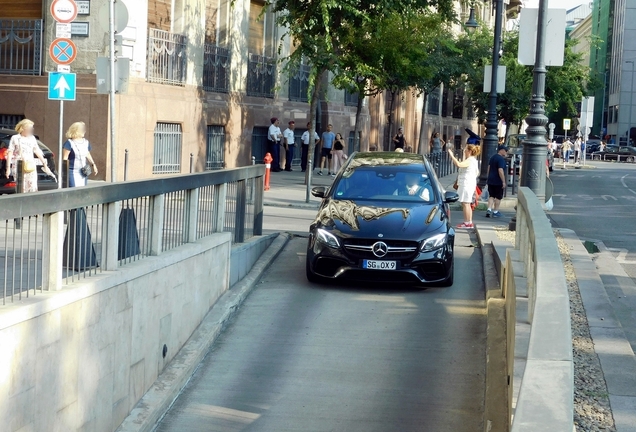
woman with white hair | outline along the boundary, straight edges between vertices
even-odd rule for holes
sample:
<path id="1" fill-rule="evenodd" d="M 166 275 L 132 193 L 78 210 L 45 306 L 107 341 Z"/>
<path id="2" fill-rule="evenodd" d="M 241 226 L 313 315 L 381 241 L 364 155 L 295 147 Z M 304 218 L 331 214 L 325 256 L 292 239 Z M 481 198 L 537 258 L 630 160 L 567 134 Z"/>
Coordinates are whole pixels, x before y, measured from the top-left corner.
<path id="1" fill-rule="evenodd" d="M 63 146 L 63 159 L 69 161 L 69 187 L 87 186 L 88 176 L 91 174 L 97 175 L 98 171 L 97 167 L 90 153 L 91 147 L 89 141 L 85 139 L 86 128 L 84 122 L 75 122 L 69 128 L 66 134 L 67 140 Z"/>
<path id="2" fill-rule="evenodd" d="M 6 157 L 7 162 L 5 175 L 8 179 L 11 174 L 17 179 L 17 161 L 21 160 L 23 163 L 23 192 L 37 192 L 38 182 L 37 168 L 35 161 L 36 158 L 40 160 L 42 166 L 46 167 L 47 163 L 34 135 L 33 136 L 34 122 L 25 118 L 17 124 L 15 129 L 18 133 L 12 136 L 10 142 Z"/>

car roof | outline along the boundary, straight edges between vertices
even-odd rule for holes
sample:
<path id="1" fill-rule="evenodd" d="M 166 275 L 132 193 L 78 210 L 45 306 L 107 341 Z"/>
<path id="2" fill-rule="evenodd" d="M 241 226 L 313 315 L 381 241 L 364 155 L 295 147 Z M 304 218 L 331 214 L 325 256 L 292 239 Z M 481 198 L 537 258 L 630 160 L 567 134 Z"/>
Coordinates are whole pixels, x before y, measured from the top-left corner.
<path id="1" fill-rule="evenodd" d="M 373 166 L 384 165 L 424 165 L 424 158 L 422 155 L 414 153 L 388 152 L 356 152 L 351 157 L 352 161 L 358 162 L 357 165 L 369 165 Z"/>
<path id="2" fill-rule="evenodd" d="M 0 135 L 5 135 L 12 136 L 18 134 L 16 133 L 18 132 L 13 129 L 4 128 L 0 128 Z M 37 139 L 36 139 L 41 149 L 47 151 L 52 152 L 41 140 Z"/>

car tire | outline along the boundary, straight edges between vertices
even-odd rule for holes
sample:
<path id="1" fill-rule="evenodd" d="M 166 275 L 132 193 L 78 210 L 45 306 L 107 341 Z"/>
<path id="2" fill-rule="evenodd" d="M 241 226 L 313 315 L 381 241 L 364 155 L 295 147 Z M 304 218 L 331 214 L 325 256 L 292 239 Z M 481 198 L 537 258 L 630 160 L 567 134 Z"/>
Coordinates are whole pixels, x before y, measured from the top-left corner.
<path id="1" fill-rule="evenodd" d="M 627 158 L 627 162 L 630 163 L 634 163 L 636 160 L 636 158 L 634 156 L 630 156 Z"/>
<path id="2" fill-rule="evenodd" d="M 317 284 L 324 283 L 325 279 L 320 276 L 316 275 L 311 269 L 309 259 L 307 256 L 306 263 L 306 277 L 309 282 L 313 284 Z"/>

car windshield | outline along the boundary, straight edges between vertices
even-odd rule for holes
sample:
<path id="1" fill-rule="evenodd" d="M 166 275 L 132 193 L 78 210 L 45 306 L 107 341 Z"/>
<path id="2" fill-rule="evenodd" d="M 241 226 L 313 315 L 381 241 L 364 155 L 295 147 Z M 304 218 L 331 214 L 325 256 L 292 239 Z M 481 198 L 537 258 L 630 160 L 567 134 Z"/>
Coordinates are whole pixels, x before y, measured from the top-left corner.
<path id="1" fill-rule="evenodd" d="M 340 200 L 351 200 L 362 199 L 396 201 L 406 201 L 426 203 L 432 203 L 435 199 L 434 190 L 430 177 L 423 166 L 398 166 L 365 166 L 356 168 L 348 177 L 342 177 L 333 187 L 333 198 Z"/>

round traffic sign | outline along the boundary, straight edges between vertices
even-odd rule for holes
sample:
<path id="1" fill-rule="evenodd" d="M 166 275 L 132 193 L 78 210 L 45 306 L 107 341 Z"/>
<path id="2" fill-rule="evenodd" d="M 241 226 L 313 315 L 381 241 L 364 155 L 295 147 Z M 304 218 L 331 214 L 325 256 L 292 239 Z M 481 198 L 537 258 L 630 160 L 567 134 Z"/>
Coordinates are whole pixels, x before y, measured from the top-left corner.
<path id="1" fill-rule="evenodd" d="M 68 65 L 72 63 L 75 59 L 77 54 L 77 48 L 73 41 L 69 39 L 63 38 L 59 38 L 54 40 L 51 44 L 49 48 L 49 52 L 50 56 L 54 62 L 60 65 Z"/>
<path id="2" fill-rule="evenodd" d="M 76 4 L 74 0 L 54 0 L 51 5 L 50 11 L 53 17 L 57 22 L 64 23 L 70 23 L 76 19 L 78 13 L 78 9 Z"/>

